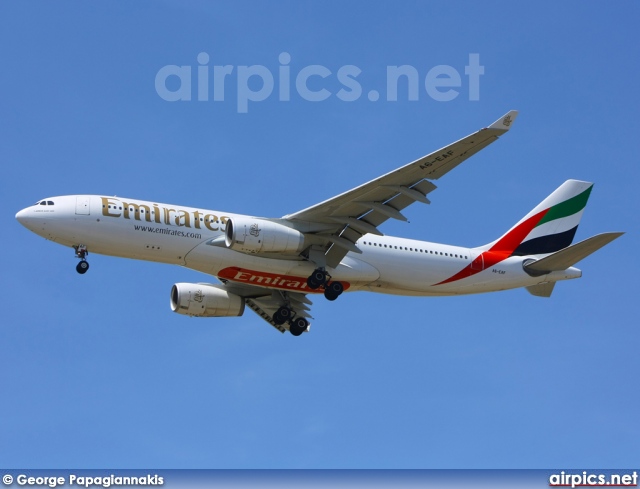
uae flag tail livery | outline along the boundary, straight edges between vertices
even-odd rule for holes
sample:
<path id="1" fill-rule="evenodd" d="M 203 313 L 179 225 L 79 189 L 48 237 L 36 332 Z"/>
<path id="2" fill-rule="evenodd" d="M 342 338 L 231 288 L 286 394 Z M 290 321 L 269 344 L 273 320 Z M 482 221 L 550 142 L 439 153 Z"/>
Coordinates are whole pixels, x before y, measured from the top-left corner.
<path id="1" fill-rule="evenodd" d="M 557 189 L 524 217 L 506 233 L 496 241 L 481 248 L 509 256 L 541 255 L 557 252 L 571 245 L 593 186 L 593 183 L 575 180 L 567 180 Z"/>
<path id="2" fill-rule="evenodd" d="M 567 270 L 579 261 L 619 237 L 622 233 L 605 233 L 594 236 L 575 245 L 571 245 L 592 189 L 593 183 L 576 180 L 567 180 L 557 189 L 496 241 L 474 249 L 476 253 L 474 260 L 460 272 L 434 285 L 442 285 L 466 279 L 505 261 L 512 257 L 522 257 L 523 270 L 532 277 L 539 277 L 555 271 Z M 555 283 L 550 282 L 542 285 L 526 286 L 527 290 L 534 295 L 546 297 L 550 296 Z"/>

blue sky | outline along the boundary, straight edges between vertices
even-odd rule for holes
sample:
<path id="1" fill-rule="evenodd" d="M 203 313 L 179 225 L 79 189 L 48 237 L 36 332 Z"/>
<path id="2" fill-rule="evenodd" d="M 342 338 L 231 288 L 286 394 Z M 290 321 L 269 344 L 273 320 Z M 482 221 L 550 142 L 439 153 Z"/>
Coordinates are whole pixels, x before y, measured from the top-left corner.
<path id="1" fill-rule="evenodd" d="M 0 462 L 4 467 L 75 468 L 519 468 L 624 467 L 636 465 L 640 450 L 637 295 L 638 206 L 637 123 L 640 46 L 637 36 L 638 3 L 546 2 L 524 5 L 511 2 L 409 2 L 376 5 L 366 2 L 215 3 L 195 2 L 1 2 L 0 7 L 0 130 L 2 254 L 4 315 L 0 332 L 0 390 Z M 315 299 L 312 333 L 298 338 L 280 334 L 248 310 L 242 318 L 190 319 L 169 311 L 169 291 L 174 282 L 210 280 L 204 275 L 177 267 L 92 255 L 90 273 L 78 276 L 72 250 L 50 243 L 20 227 L 15 212 L 48 195 L 108 194 L 275 218 L 307 207 L 400 166 L 487 125 L 512 108 L 521 112 L 512 132 L 440 180 L 429 207 L 416 205 L 407 210 L 411 223 L 385 223 L 384 233 L 472 247 L 494 240 L 569 177 L 596 182 L 576 239 L 607 231 L 624 231 L 628 234 L 582 262 L 583 279 L 559 284 L 550 299 L 535 298 L 522 290 L 458 298 L 408 298 L 360 293 L 348 294 L 333 303 Z M 229 76 L 224 102 L 198 101 L 195 74 L 198 53 L 207 52 L 210 65 L 263 66 L 277 76 L 281 52 L 289 53 L 292 76 L 309 65 L 324 65 L 333 75 L 308 81 L 311 89 L 329 89 L 328 100 L 309 103 L 292 90 L 291 101 L 279 101 L 277 89 L 264 101 L 249 103 L 248 113 L 238 113 L 236 75 Z M 155 90 L 156 73 L 166 65 L 193 66 L 193 100 L 165 102 Z M 462 76 L 457 98 L 447 102 L 433 100 L 422 85 L 430 68 L 448 64 Z M 413 65 L 420 75 L 419 101 L 409 101 L 402 86 L 396 103 L 385 100 L 386 68 Z M 346 65 L 358 66 L 363 95 L 351 103 L 338 99 L 337 70 Z M 478 101 L 469 100 L 469 79 L 463 72 L 473 52 L 484 66 Z M 384 95 L 374 102 L 366 96 L 373 89 Z"/>

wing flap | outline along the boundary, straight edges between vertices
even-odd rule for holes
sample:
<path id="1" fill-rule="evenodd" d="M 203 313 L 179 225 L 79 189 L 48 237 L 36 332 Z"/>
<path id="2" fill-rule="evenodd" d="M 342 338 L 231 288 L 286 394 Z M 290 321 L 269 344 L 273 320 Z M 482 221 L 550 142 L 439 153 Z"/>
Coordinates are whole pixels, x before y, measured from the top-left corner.
<path id="1" fill-rule="evenodd" d="M 270 313 L 268 312 L 258 305 L 256 301 L 252 299 L 246 299 L 245 302 L 248 307 L 264 320 L 275 328 L 283 334 L 286 330 L 283 325 L 278 325 L 274 322 L 272 318 L 273 312 Z"/>
<path id="2" fill-rule="evenodd" d="M 339 264 L 342 259 L 346 254 L 344 248 L 339 247 L 334 244 L 330 248 L 326 254 L 326 262 L 329 267 L 336 268 Z M 352 227 L 348 227 L 344 229 L 340 237 L 346 240 L 350 241 L 354 243 L 364 235 Z"/>

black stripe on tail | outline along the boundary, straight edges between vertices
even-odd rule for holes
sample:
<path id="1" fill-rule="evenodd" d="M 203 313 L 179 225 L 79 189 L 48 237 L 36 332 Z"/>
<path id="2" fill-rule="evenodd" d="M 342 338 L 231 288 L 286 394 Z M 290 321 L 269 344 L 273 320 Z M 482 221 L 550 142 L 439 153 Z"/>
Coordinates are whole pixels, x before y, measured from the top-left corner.
<path id="1" fill-rule="evenodd" d="M 522 243 L 513 252 L 511 256 L 520 256 L 553 253 L 565 248 L 571 244 L 576 233 L 578 226 L 576 225 L 575 227 L 566 231 L 557 234 L 542 236 L 538 237 Z"/>

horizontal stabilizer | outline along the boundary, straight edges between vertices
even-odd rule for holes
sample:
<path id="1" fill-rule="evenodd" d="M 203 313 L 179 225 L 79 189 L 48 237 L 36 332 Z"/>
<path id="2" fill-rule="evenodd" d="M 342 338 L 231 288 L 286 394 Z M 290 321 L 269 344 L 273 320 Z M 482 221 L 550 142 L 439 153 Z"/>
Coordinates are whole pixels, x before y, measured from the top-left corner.
<path id="1" fill-rule="evenodd" d="M 531 263 L 524 266 L 525 271 L 531 275 L 536 276 L 553 271 L 560 271 L 565 270 L 622 235 L 622 231 L 613 233 L 605 233 L 594 236 L 569 247 L 563 249 L 546 257 Z"/>
<path id="2" fill-rule="evenodd" d="M 555 286 L 556 282 L 543 282 L 545 283 L 538 284 L 531 286 L 526 287 L 527 291 L 531 294 L 538 297 L 550 297 Z"/>

